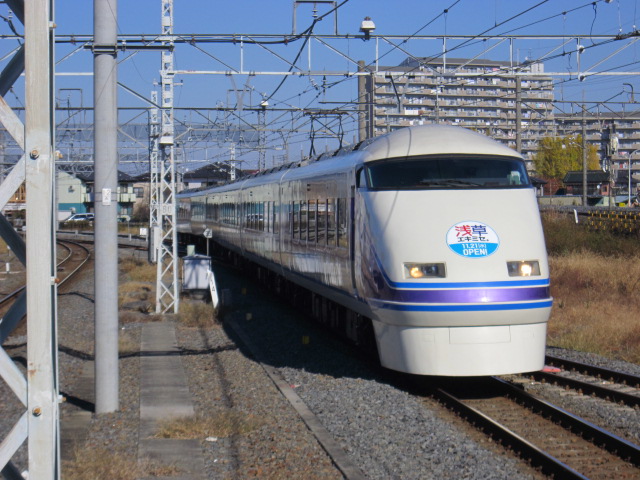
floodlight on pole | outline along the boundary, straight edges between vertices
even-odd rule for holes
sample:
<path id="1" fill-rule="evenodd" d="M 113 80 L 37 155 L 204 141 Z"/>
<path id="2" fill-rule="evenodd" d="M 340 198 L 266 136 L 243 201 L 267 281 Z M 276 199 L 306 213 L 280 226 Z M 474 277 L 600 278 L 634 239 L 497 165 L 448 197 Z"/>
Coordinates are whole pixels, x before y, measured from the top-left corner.
<path id="1" fill-rule="evenodd" d="M 374 23 L 369 16 L 365 17 L 361 24 L 360 30 L 364 35 L 364 40 L 369 40 L 371 34 L 375 29 L 376 28 Z"/>

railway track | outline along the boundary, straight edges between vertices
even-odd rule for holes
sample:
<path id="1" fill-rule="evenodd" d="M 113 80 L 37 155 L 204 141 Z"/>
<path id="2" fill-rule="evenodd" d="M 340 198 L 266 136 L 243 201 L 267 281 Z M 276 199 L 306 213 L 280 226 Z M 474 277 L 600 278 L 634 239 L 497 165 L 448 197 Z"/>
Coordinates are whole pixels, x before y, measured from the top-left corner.
<path id="1" fill-rule="evenodd" d="M 545 401 L 540 399 L 501 379 L 492 377 L 468 379 L 463 382 L 450 381 L 432 390 L 432 395 L 448 407 L 508 447 L 516 451 L 524 458 L 547 474 L 560 478 L 591 479 L 625 479 L 640 478 L 640 447 L 619 437 Z"/>
<path id="2" fill-rule="evenodd" d="M 62 241 L 60 239 L 57 243 L 60 248 L 59 252 L 57 268 L 57 281 L 59 288 L 67 282 L 90 258 L 90 251 L 87 247 L 76 242 L 66 240 Z M 14 302 L 26 302 L 26 298 L 22 294 L 27 287 L 22 286 L 0 298 L 0 319 L 4 319 Z M 21 318 L 13 317 L 5 320 L 18 326 L 17 325 Z M 8 329 L 13 330 L 13 328 Z"/>
<path id="3" fill-rule="evenodd" d="M 640 408 L 640 377 L 625 373 L 555 357 L 547 356 L 546 364 L 558 367 L 559 371 L 555 373 L 546 371 L 534 372 L 528 375 L 532 378 L 540 382 L 552 384 L 577 391 L 582 394 L 594 396 L 602 399 L 621 404 L 634 408 Z"/>

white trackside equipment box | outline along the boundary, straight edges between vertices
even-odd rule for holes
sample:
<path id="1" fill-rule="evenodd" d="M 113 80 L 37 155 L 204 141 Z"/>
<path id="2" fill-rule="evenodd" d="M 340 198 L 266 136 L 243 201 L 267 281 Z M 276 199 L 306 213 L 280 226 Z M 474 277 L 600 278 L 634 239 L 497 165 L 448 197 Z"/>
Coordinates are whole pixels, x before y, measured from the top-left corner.
<path id="1" fill-rule="evenodd" d="M 210 257 L 202 255 L 192 255 L 190 256 L 183 257 L 183 279 L 182 290 L 209 290 L 209 282 L 208 273 L 210 269 Z"/>

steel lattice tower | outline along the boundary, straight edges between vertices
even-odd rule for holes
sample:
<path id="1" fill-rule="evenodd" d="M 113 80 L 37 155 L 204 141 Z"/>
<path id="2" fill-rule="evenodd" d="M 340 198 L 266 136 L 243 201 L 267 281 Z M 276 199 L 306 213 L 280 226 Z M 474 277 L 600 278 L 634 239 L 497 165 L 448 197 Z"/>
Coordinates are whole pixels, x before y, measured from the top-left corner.
<path id="1" fill-rule="evenodd" d="M 157 268 L 156 297 L 156 313 L 178 312 L 179 306 L 179 293 L 177 273 L 177 248 L 176 207 L 175 196 L 176 192 L 174 150 L 174 117 L 173 112 L 174 90 L 174 56 L 173 49 L 174 45 L 173 26 L 173 0 L 162 0 L 162 35 L 160 39 L 164 47 L 161 58 L 161 85 L 160 134 L 157 141 L 161 159 L 157 164 L 159 171 L 153 184 L 153 171 L 151 190 L 156 192 L 158 209 L 157 214 L 157 233 L 154 233 Z"/>

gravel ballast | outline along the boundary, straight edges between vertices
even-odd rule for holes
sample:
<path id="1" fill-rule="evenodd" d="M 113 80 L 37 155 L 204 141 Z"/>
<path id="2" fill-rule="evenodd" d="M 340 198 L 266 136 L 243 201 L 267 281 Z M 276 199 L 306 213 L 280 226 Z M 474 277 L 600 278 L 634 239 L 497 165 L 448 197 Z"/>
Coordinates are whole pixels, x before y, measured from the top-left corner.
<path id="1" fill-rule="evenodd" d="M 259 361 L 276 371 L 313 412 L 354 463 L 369 479 L 535 479 L 542 475 L 457 418 L 433 400 L 417 398 L 394 384 L 394 373 L 373 370 L 362 356 L 312 323 L 302 320 L 300 313 L 280 303 L 232 269 L 215 266 L 219 290 L 228 290 L 233 303 L 223 312 L 224 323 L 207 327 L 184 327 L 171 318 L 165 321 L 174 322 L 182 361 L 197 416 L 203 418 L 227 414 L 251 426 L 241 434 L 199 437 L 208 479 L 242 478 L 335 479 L 343 477 L 323 448 L 264 371 Z M 70 400 L 60 406 L 63 431 L 69 418 L 94 401 L 87 393 L 87 371 L 92 372 L 93 340 L 93 273 L 89 269 L 59 301 L 60 388 Z M 67 459 L 84 446 L 94 452 L 110 451 L 136 468 L 139 425 L 140 358 L 135 352 L 120 354 L 120 411 L 91 417 L 77 445 L 64 444 L 63 457 Z M 597 417 L 622 432 L 640 431 L 637 411 L 561 394 L 555 386 L 532 386 L 539 395 L 556 397 L 559 405 L 580 415 Z M 551 354 L 638 374 L 640 366 L 610 361 L 597 356 L 549 348 Z M 11 394 L 0 381 L 0 394 L 3 398 L 0 426 L 4 438 L 21 406 L 4 400 Z M 139 345 L 142 322 L 122 324 L 120 332 L 129 344 Z M 236 325 L 260 348 L 261 356 L 257 360 L 234 330 Z M 10 355 L 18 355 L 25 338 L 13 338 L 4 344 Z M 26 450 L 23 446 L 13 460 L 21 470 L 27 469 Z"/>

